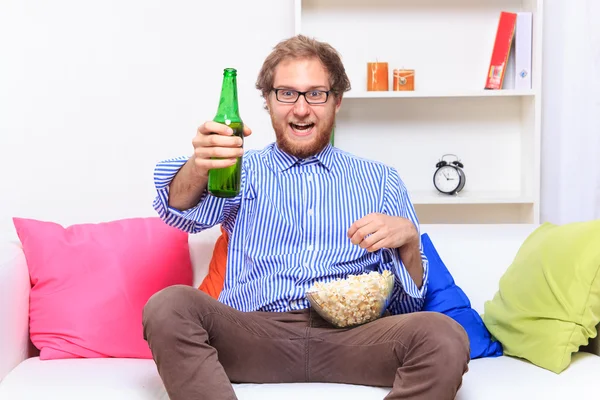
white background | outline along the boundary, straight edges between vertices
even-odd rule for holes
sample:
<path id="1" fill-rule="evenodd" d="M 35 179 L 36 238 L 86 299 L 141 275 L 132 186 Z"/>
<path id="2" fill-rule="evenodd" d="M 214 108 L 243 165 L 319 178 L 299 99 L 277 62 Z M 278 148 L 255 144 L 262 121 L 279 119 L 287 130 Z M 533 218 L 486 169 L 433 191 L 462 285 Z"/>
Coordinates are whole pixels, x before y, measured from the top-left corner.
<path id="1" fill-rule="evenodd" d="M 269 119 L 254 83 L 262 61 L 278 41 L 294 34 L 294 0 L 232 0 L 225 3 L 204 1 L 115 0 L 95 1 L 57 0 L 0 0 L 0 218 L 0 231 L 12 231 L 12 216 L 51 220 L 64 225 L 128 217 L 155 215 L 151 207 L 154 191 L 152 176 L 154 164 L 160 159 L 189 154 L 196 127 L 216 112 L 223 68 L 231 65 L 240 68 L 239 87 L 242 117 L 256 132 L 246 143 L 246 148 L 261 148 L 274 139 Z M 600 217 L 600 23 L 600 3 L 593 0 L 545 1 L 542 158 L 542 220 L 561 223 Z"/>
<path id="2" fill-rule="evenodd" d="M 558 223 L 562 223 L 600 218 L 600 22 L 600 3 L 596 0 L 545 0 L 543 78 L 542 174 L 541 219 Z"/>

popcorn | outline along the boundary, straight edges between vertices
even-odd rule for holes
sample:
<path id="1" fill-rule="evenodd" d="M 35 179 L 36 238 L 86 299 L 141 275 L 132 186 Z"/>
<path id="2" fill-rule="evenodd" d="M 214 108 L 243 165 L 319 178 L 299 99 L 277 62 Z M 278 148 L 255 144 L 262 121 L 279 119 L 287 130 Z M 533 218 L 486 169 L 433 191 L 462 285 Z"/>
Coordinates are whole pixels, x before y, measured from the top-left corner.
<path id="1" fill-rule="evenodd" d="M 350 275 L 345 279 L 338 279 L 326 283 L 316 282 L 307 292 L 307 298 L 315 310 L 325 319 L 335 326 L 340 327 L 345 327 L 363 324 L 380 318 L 386 307 L 393 288 L 394 278 L 390 271 L 379 273 L 374 271 L 359 275 Z"/>

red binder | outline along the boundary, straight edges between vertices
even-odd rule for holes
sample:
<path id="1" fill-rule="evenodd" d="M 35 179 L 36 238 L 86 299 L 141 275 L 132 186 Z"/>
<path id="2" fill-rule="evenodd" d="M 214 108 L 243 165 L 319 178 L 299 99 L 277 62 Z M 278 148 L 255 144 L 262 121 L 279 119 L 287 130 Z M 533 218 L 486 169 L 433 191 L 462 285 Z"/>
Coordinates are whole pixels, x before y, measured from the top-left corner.
<path id="1" fill-rule="evenodd" d="M 501 12 L 498 25 L 495 42 L 492 54 L 485 86 L 485 89 L 490 90 L 502 89 L 506 68 L 516 28 L 517 13 Z"/>

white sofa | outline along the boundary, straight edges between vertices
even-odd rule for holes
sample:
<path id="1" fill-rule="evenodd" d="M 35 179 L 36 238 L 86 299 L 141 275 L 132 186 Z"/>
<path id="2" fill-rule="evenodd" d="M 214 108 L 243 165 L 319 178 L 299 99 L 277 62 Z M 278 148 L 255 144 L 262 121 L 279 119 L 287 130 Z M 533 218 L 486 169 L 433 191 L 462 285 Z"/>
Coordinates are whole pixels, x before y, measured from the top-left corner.
<path id="1" fill-rule="evenodd" d="M 0 400 L 79 400 L 83 399 L 144 400 L 168 398 L 152 360 L 112 359 L 84 359 L 40 361 L 32 350 L 28 337 L 28 303 L 29 283 L 26 261 L 17 240 L 3 240 L 0 246 L 0 380 Z M 582 351 L 574 355 L 572 365 L 565 371 L 558 375 L 519 359 L 506 356 L 472 360 L 457 397 L 460 400 L 517 399 L 545 399 L 598 398 L 600 390 L 600 348 L 597 338 Z M 468 295 L 474 308 L 482 314 L 485 301 L 492 298 L 497 289 L 499 279 L 512 260 L 521 243 L 535 227 L 531 225 L 422 225 L 422 231 L 429 234 L 456 281 Z M 364 400 L 381 399 L 388 393 L 388 389 L 345 385 L 310 383 L 304 384 L 260 385 L 234 385 L 239 400 L 348 399 Z M 205 274 L 215 240 L 219 233 L 217 227 L 197 235 L 190 236 L 191 254 L 194 263 L 196 285 Z"/>

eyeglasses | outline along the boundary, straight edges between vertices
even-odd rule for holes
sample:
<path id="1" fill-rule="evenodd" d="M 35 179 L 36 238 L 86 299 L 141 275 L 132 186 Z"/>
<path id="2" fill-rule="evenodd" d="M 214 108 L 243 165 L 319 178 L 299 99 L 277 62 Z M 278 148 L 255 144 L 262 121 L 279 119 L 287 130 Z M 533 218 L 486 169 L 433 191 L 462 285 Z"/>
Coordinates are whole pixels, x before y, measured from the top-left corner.
<path id="1" fill-rule="evenodd" d="M 273 90 L 276 95 L 276 99 L 280 102 L 290 104 L 296 103 L 301 94 L 305 99 L 308 104 L 322 104 L 327 102 L 329 95 L 330 91 L 316 90 L 312 90 L 304 92 L 300 92 L 295 90 L 289 89 L 274 88 Z"/>

